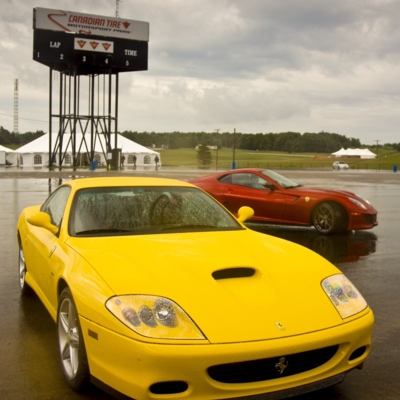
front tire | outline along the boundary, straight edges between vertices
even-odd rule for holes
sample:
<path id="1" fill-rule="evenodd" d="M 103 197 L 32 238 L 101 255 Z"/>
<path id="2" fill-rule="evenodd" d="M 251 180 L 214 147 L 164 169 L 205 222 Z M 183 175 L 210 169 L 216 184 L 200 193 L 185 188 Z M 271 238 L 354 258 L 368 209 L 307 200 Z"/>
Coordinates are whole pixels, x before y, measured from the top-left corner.
<path id="1" fill-rule="evenodd" d="M 59 349 L 60 360 L 63 374 L 68 385 L 73 389 L 77 391 L 84 390 L 89 385 L 90 379 L 90 375 L 86 352 L 81 329 L 79 321 L 79 317 L 69 288 L 65 288 L 62 292 L 59 299 L 59 305 L 57 319 L 57 329 Z"/>
<path id="2" fill-rule="evenodd" d="M 317 205 L 313 212 L 312 217 L 312 221 L 315 228 L 319 233 L 324 234 L 332 234 L 344 230 L 345 221 L 345 217 L 341 209 L 336 205 L 328 202 L 324 202 L 318 205 Z"/>
<path id="3" fill-rule="evenodd" d="M 20 244 L 19 242 L 19 254 L 18 258 L 19 258 L 18 262 L 19 270 L 19 279 L 20 289 L 21 295 L 25 296 L 29 295 L 33 292 L 32 291 L 30 287 L 26 282 L 26 279 L 25 281 L 27 271 L 24 253 L 21 242 Z"/>

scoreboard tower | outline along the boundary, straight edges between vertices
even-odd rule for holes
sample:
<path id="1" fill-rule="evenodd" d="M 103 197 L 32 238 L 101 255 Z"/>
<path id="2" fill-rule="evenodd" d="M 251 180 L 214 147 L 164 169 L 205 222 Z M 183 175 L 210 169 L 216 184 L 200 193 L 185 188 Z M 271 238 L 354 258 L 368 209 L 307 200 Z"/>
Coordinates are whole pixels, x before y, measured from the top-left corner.
<path id="1" fill-rule="evenodd" d="M 103 151 L 105 157 L 113 168 L 120 168 L 120 152 L 117 147 L 119 73 L 124 72 L 148 70 L 148 60 L 149 23 L 145 22 L 58 10 L 35 8 L 33 12 L 33 27 L 34 31 L 33 50 L 33 60 L 50 67 L 49 88 L 49 167 L 55 164 L 62 166 L 65 162 L 67 148 L 72 148 L 72 163 L 74 167 L 83 162 L 90 163 L 94 160 L 94 149 L 100 135 L 104 136 L 106 147 Z M 53 76 L 56 70 L 60 76 L 58 89 L 53 88 Z M 82 133 L 82 143 L 76 143 L 76 132 Z M 53 136 L 53 125 L 58 125 L 57 136 Z M 58 90 L 58 105 L 52 93 Z M 58 112 L 52 109 L 58 107 Z"/>

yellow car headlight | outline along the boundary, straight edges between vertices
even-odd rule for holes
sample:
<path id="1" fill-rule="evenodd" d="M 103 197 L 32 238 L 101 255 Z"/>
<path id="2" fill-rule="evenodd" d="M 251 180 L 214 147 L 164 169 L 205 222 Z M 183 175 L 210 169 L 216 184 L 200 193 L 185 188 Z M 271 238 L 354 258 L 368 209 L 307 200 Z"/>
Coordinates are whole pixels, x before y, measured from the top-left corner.
<path id="1" fill-rule="evenodd" d="M 322 287 L 343 319 L 354 315 L 364 310 L 367 306 L 365 299 L 345 275 L 341 274 L 336 274 L 327 278 L 322 281 Z"/>
<path id="2" fill-rule="evenodd" d="M 148 295 L 125 295 L 110 298 L 106 303 L 107 309 L 117 318 L 129 328 L 141 335 L 152 338 L 163 339 L 202 340 L 206 339 L 200 330 L 180 306 L 171 300 L 163 297 Z"/>

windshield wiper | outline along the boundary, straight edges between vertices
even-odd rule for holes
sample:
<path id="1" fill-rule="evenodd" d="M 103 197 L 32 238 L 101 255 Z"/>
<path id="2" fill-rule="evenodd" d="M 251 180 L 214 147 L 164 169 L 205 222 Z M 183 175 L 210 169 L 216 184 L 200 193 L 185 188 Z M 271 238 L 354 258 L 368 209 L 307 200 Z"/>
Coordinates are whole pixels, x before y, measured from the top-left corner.
<path id="1" fill-rule="evenodd" d="M 109 228 L 107 229 L 103 228 L 101 229 L 95 229 L 87 230 L 76 232 L 76 235 L 99 234 L 106 233 L 131 233 L 134 231 L 126 229 Z"/>
<path id="2" fill-rule="evenodd" d="M 285 189 L 295 188 L 304 186 L 300 184 L 295 184 L 297 185 L 287 186 L 286 185 Z"/>
<path id="3" fill-rule="evenodd" d="M 189 224 L 187 225 L 177 225 L 165 227 L 161 228 L 162 231 L 173 230 L 178 230 L 197 229 L 216 229 L 220 228 L 214 225 L 207 225 Z"/>

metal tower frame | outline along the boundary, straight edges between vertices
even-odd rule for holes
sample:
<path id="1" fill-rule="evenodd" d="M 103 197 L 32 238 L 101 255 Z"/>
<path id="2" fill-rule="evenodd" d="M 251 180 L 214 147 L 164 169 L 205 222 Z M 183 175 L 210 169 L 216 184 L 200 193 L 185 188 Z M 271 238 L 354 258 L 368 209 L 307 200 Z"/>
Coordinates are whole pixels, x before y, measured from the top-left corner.
<path id="1" fill-rule="evenodd" d="M 59 71 L 60 76 L 58 88 L 58 113 L 55 109 L 54 104 L 55 100 L 53 93 L 56 89 L 53 84 L 53 75 L 54 69 L 50 67 L 49 86 L 49 168 L 56 164 L 62 167 L 69 148 L 72 153 L 72 166 L 76 167 L 85 164 L 89 164 L 94 161 L 95 149 L 97 141 L 100 145 L 109 168 L 112 149 L 117 149 L 118 107 L 119 77 L 118 72 L 114 73 L 110 70 L 108 74 L 99 74 L 77 75 L 76 67 L 71 71 Z M 82 82 L 83 78 L 87 78 L 86 105 L 82 105 Z M 54 141 L 52 136 L 53 128 L 58 125 L 57 136 Z M 82 135 L 81 143 L 77 142 L 77 133 Z M 114 134 L 114 143 L 112 143 L 112 134 Z M 104 141 L 100 140 L 100 136 L 104 138 Z"/>

